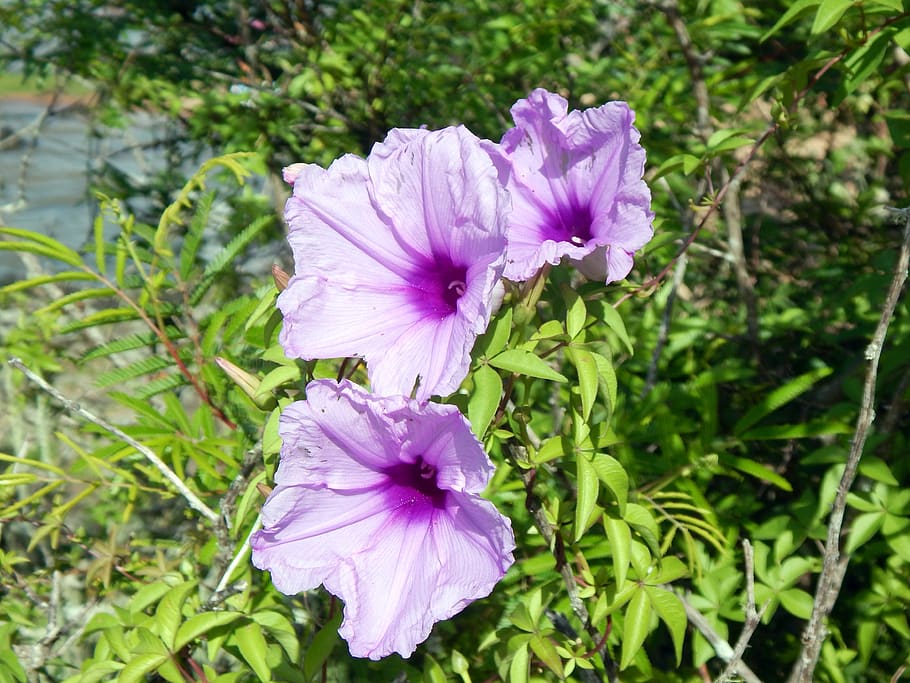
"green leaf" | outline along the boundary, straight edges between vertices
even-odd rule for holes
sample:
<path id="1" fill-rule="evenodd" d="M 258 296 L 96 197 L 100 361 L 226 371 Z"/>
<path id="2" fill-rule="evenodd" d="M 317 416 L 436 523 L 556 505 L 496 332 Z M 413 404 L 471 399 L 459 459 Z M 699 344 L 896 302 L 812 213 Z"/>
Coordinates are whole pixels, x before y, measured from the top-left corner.
<path id="1" fill-rule="evenodd" d="M 475 357 L 491 357 L 501 352 L 506 346 L 511 331 L 512 317 L 512 313 L 513 309 L 510 307 L 505 309 L 493 319 L 484 334 L 480 335 L 475 343 L 474 351 Z"/>
<path id="2" fill-rule="evenodd" d="M 584 349 L 570 346 L 565 349 L 567 359 L 575 366 L 578 378 L 578 387 L 582 403 L 582 416 L 585 421 L 589 419 L 596 400 L 599 383 L 599 377 L 598 366 L 592 353 Z"/>
<path id="3" fill-rule="evenodd" d="M 892 472 L 888 465 L 881 459 L 872 455 L 864 455 L 859 465 L 859 473 L 863 476 L 873 480 L 893 486 L 899 486 L 899 482 Z"/>
<path id="4" fill-rule="evenodd" d="M 789 612 L 800 619 L 806 620 L 810 618 L 812 611 L 814 601 L 812 595 L 800 589 L 795 588 L 791 588 L 780 593 L 779 598 L 782 606 Z"/>
<path id="5" fill-rule="evenodd" d="M 848 75 L 842 82 L 835 96 L 835 105 L 838 104 L 858 87 L 874 72 L 878 69 L 892 44 L 892 39 L 897 29 L 893 26 L 884 29 L 864 45 L 851 52 L 843 61 L 842 65 Z"/>
<path id="6" fill-rule="evenodd" d="M 596 453 L 592 461 L 592 465 L 598 478 L 610 491 L 617 503 L 619 514 L 624 517 L 628 497 L 629 481 L 628 474 L 619 462 L 610 456 L 602 453 Z"/>
<path id="7" fill-rule="evenodd" d="M 609 544 L 611 554 L 613 558 L 613 567 L 617 593 L 623 589 L 631 560 L 631 529 L 625 521 L 604 515 L 603 524 Z"/>
<path id="8" fill-rule="evenodd" d="M 687 625 L 687 618 L 685 609 L 679 597 L 664 588 L 653 586 L 645 586 L 644 590 L 647 594 L 653 607 L 670 632 L 675 649 L 677 666 L 681 664 L 683 644 Z"/>
<path id="9" fill-rule="evenodd" d="M 340 641 L 337 631 L 342 621 L 342 614 L 340 609 L 315 635 L 304 656 L 303 669 L 305 679 L 309 681 L 313 679 L 327 661 L 334 647 Z"/>
<path id="10" fill-rule="evenodd" d="M 854 4 L 853 0 L 822 0 L 816 13 L 811 30 L 812 35 L 817 35 L 826 32 L 838 22 L 848 8 Z"/>
<path id="11" fill-rule="evenodd" d="M 636 503 L 628 503 L 623 517 L 630 527 L 639 534 L 653 555 L 660 556 L 659 537 L 659 530 L 656 522 L 648 510 Z"/>
<path id="12" fill-rule="evenodd" d="M 501 400 L 503 387 L 500 374 L 487 365 L 481 365 L 474 372 L 472 376 L 474 386 L 468 401 L 467 412 L 474 434 L 482 440 L 495 414 Z"/>
<path id="13" fill-rule="evenodd" d="M 615 370 L 611 361 L 604 356 L 598 353 L 591 353 L 597 367 L 598 375 L 598 385 L 599 389 L 606 399 L 611 410 L 616 406 L 618 384 Z"/>
<path id="14" fill-rule="evenodd" d="M 601 316 L 605 324 L 615 333 L 626 348 L 630 355 L 634 355 L 634 350 L 623 320 L 619 313 L 613 306 L 606 302 L 604 302 L 600 309 Z"/>
<path id="15" fill-rule="evenodd" d="M 574 289 L 564 285 L 561 290 L 566 309 L 566 324 L 565 328 L 570 338 L 573 339 L 583 330 L 587 317 L 587 313 L 584 300 Z"/>
<path id="16" fill-rule="evenodd" d="M 552 671 L 560 678 L 564 678 L 564 674 L 562 661 L 552 641 L 538 633 L 535 633 L 529 642 L 530 648 L 539 659 Z"/>
<path id="17" fill-rule="evenodd" d="M 148 584 L 139 589 L 129 602 L 128 607 L 131 613 L 137 614 L 143 611 L 152 604 L 158 602 L 176 583 L 172 580 L 170 581 L 158 581 L 154 583 Z"/>
<path id="18" fill-rule="evenodd" d="M 271 670 L 266 661 L 268 647 L 260 626 L 254 622 L 234 630 L 233 636 L 243 658 L 250 666 L 263 683 L 269 683 L 272 679 Z"/>
<path id="19" fill-rule="evenodd" d="M 530 661 L 528 647 L 526 643 L 515 649 L 509 668 L 509 683 L 527 683 L 529 679 L 529 665 Z"/>
<path id="20" fill-rule="evenodd" d="M 272 370 L 264 376 L 258 387 L 257 393 L 257 397 L 261 398 L 266 396 L 277 388 L 285 384 L 290 384 L 298 382 L 301 378 L 301 369 L 295 364 L 293 365 L 282 365 Z"/>
<path id="21" fill-rule="evenodd" d="M 681 153 L 670 157 L 663 162 L 657 169 L 654 175 L 654 179 L 656 179 L 673 172 L 681 170 L 684 175 L 689 175 L 695 171 L 703 162 L 700 158 L 688 153 Z"/>
<path id="22" fill-rule="evenodd" d="M 723 465 L 731 467 L 744 473 L 771 484 L 785 491 L 792 491 L 792 487 L 788 481 L 773 471 L 770 467 L 748 459 L 727 454 L 723 454 L 718 458 Z"/>
<path id="23" fill-rule="evenodd" d="M 544 361 L 532 352 L 522 349 L 507 349 L 489 360 L 490 365 L 510 372 L 548 380 L 564 382 L 568 381 L 563 375 L 555 371 Z"/>
<path id="24" fill-rule="evenodd" d="M 0 250 L 23 251 L 44 255 L 76 267 L 82 267 L 82 259 L 78 253 L 52 237 L 30 230 L 7 227 L 0 227 L 0 235 L 7 235 L 24 240 L 20 242 L 0 240 Z"/>
<path id="25" fill-rule="evenodd" d="M 853 521 L 845 545 L 845 552 L 850 555 L 858 548 L 866 543 L 878 532 L 885 520 L 886 516 L 883 511 L 876 511 L 858 515 Z"/>
<path id="26" fill-rule="evenodd" d="M 191 617 L 182 624 L 177 631 L 172 649 L 177 652 L 194 640 L 214 629 L 231 623 L 243 615 L 239 612 L 227 611 L 202 612 Z"/>
<path id="27" fill-rule="evenodd" d="M 428 655 L 424 663 L 423 678 L 424 683 L 447 683 L 447 678 L 442 668 L 434 658 Z"/>
<path id="28" fill-rule="evenodd" d="M 286 616 L 276 611 L 270 610 L 259 610 L 251 614 L 252 619 L 266 630 L 271 637 L 279 643 L 292 661 L 298 661 L 300 642 L 296 632 L 294 626 Z"/>
<path id="29" fill-rule="evenodd" d="M 832 371 L 831 367 L 824 366 L 805 373 L 791 380 L 768 394 L 757 404 L 750 409 L 736 424 L 733 431 L 738 435 L 742 435 L 749 428 L 774 411 L 790 402 L 813 386 L 819 380 L 830 375 Z"/>
<path id="30" fill-rule="evenodd" d="M 169 660 L 169 655 L 166 653 L 145 653 L 134 656 L 121 671 L 117 679 L 118 683 L 138 683 L 146 681 L 146 675 L 155 671 L 163 664 Z"/>
<path id="31" fill-rule="evenodd" d="M 818 419 L 798 424 L 760 426 L 749 430 L 741 435 L 742 440 L 757 440 L 794 439 L 827 436 L 852 433 L 853 427 L 838 420 L 823 417 Z"/>
<path id="32" fill-rule="evenodd" d="M 652 613 L 652 605 L 647 594 L 643 589 L 639 588 L 635 592 L 630 601 L 624 614 L 623 635 L 621 653 L 620 669 L 623 670 L 629 666 L 636 655 L 643 645 L 650 628 Z"/>
<path id="33" fill-rule="evenodd" d="M 595 508 L 599 491 L 599 481 L 594 467 L 586 454 L 580 452 L 577 456 L 577 500 L 575 512 L 575 533 L 574 542 L 578 542 L 587 529 Z"/>
<path id="34" fill-rule="evenodd" d="M 764 42 L 776 33 L 781 29 L 798 19 L 802 15 L 807 13 L 816 7 L 820 4 L 820 0 L 796 0 L 798 1 L 791 5 L 772 27 L 772 28 L 761 37 L 760 42 Z"/>
<path id="35" fill-rule="evenodd" d="M 168 648 L 173 650 L 177 631 L 183 619 L 182 608 L 189 594 L 196 586 L 196 581 L 188 581 L 171 588 L 163 597 L 157 607 L 154 620 L 154 631 Z"/>

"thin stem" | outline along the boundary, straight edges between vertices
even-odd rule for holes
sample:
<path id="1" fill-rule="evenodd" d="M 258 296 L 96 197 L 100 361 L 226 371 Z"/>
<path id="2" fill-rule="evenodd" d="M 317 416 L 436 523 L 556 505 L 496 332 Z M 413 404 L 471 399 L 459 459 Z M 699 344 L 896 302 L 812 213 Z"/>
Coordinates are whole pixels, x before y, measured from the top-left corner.
<path id="1" fill-rule="evenodd" d="M 803 647 L 789 678 L 789 683 L 811 683 L 823 643 L 827 635 L 825 622 L 837 599 L 850 557 L 841 554 L 840 543 L 848 493 L 855 479 L 866 439 L 875 415 L 874 405 L 878 366 L 886 334 L 905 281 L 910 260 L 910 209 L 897 210 L 904 219 L 904 230 L 898 260 L 877 327 L 865 352 L 865 359 L 868 363 L 859 412 L 850 450 L 833 505 L 828 527 L 821 573 L 818 580 L 812 613 L 802 636 Z"/>
<path id="2" fill-rule="evenodd" d="M 219 516 L 191 491 L 177 475 L 151 450 L 112 424 L 83 408 L 76 402 L 66 397 L 42 378 L 28 368 L 19 358 L 13 357 L 8 359 L 8 364 L 21 372 L 33 383 L 63 404 L 66 409 L 103 429 L 134 448 L 148 460 L 164 477 L 171 485 L 187 502 L 191 507 L 216 525 L 222 524 Z"/>

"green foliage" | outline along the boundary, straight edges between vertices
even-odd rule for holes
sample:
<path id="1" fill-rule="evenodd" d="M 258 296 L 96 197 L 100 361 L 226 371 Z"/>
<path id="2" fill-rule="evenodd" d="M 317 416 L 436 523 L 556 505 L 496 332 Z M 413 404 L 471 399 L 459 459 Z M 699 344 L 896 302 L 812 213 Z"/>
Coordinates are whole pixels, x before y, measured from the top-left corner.
<path id="1" fill-rule="evenodd" d="M 97 425 L 74 421 L 9 366 L 1 373 L 8 417 L 0 444 L 0 681 L 192 680 L 693 681 L 720 674 L 746 618 L 747 586 L 763 616 L 744 659 L 763 680 L 784 680 L 798 655 L 822 562 L 820 550 L 855 429 L 866 351 L 896 259 L 899 231 L 884 218 L 881 205 L 905 205 L 910 166 L 907 88 L 910 16 L 897 0 L 746 3 L 733 0 L 652 4 L 569 2 L 210 2 L 40 3 L 16 0 L 0 8 L 20 62 L 28 74 L 74 73 L 94 83 L 103 102 L 96 115 L 110 124 L 138 105 L 169 117 L 184 139 L 222 151 L 174 194 L 175 179 L 165 179 L 153 220 L 128 208 L 129 188 L 103 195 L 91 242 L 83 251 L 30 231 L 0 225 L 0 251 L 30 255 L 46 270 L 0 288 L 0 306 L 9 316 L 0 347 L 152 451 L 222 522 L 201 516 L 142 453 Z M 345 152 L 363 153 L 392 126 L 467 124 L 482 137 L 500 138 L 511 102 L 537 85 L 563 90 L 575 107 L 617 98 L 631 102 L 648 152 L 657 231 L 627 283 L 605 289 L 560 268 L 507 294 L 502 308 L 477 344 L 470 376 L 454 397 L 498 467 L 487 494 L 513 520 L 518 562 L 491 596 L 439 626 L 411 660 L 353 661 L 337 638 L 341 607 L 321 592 L 286 598 L 247 563 L 245 543 L 278 460 L 277 416 L 313 376 L 333 377 L 351 365 L 291 362 L 276 343 L 275 285 L 240 269 L 245 256 L 279 231 L 274 206 L 244 183 L 295 160 L 324 163 Z M 877 415 L 847 507 L 841 548 L 850 565 L 831 619 L 815 680 L 857 683 L 892 679 L 906 662 L 910 632 L 910 513 L 906 370 L 910 331 L 904 305 L 889 330 L 878 378 Z M 691 626 L 683 601 L 700 614 L 729 651 Z M 755 562 L 746 567 L 740 541 L 751 541 Z"/>

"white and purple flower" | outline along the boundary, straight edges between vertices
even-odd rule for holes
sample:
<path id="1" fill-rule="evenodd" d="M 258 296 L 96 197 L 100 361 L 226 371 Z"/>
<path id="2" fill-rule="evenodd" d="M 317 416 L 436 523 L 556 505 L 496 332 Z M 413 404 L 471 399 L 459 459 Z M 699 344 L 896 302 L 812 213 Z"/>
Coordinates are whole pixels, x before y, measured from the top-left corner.
<path id="1" fill-rule="evenodd" d="M 514 539 L 509 521 L 480 496 L 494 469 L 465 419 L 454 406 L 419 402 L 402 397 L 375 397 L 353 383 L 316 380 L 307 387 L 307 401 L 292 404 L 280 416 L 280 432 L 283 442 L 275 487 L 262 509 L 263 528 L 251 538 L 253 565 L 270 571 L 275 588 L 289 595 L 323 586 L 346 603 L 341 632 L 354 656 L 378 659 L 395 651 L 407 658 L 429 634 L 435 622 L 452 617 L 473 600 L 487 596 L 513 562 Z"/>
<path id="2" fill-rule="evenodd" d="M 485 144 L 512 199 L 505 277 L 514 281 L 529 280 L 545 263 L 556 264 L 566 256 L 589 278 L 611 282 L 624 278 L 631 270 L 634 252 L 644 246 L 653 236 L 650 190 L 642 179 L 646 151 L 638 143 L 640 135 L 634 125 L 634 114 L 625 102 L 609 102 L 597 108 L 569 112 L 565 98 L 538 88 L 525 99 L 518 100 L 511 109 L 515 127 L 506 132 L 499 144 Z"/>
<path id="3" fill-rule="evenodd" d="M 462 126 L 435 131 L 396 128 L 364 159 L 348 154 L 326 168 L 300 163 L 287 168 L 284 177 L 294 184 L 293 196 L 287 201 L 286 214 L 296 273 L 277 301 L 285 317 L 280 342 L 289 356 L 307 359 L 355 356 L 365 358 L 372 390 L 379 395 L 412 395 L 422 400 L 454 392 L 467 374 L 474 339 L 484 331 L 501 294 L 509 199 L 497 179 L 497 172 L 478 139 Z"/>

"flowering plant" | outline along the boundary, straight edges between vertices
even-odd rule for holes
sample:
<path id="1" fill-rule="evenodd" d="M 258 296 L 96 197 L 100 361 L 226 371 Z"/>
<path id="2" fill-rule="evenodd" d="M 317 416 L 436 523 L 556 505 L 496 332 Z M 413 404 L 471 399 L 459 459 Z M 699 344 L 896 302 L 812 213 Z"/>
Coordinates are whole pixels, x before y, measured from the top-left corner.
<path id="1" fill-rule="evenodd" d="M 436 131 L 394 129 L 364 160 L 348 154 L 326 169 L 302 163 L 287 167 L 283 176 L 294 188 L 285 210 L 296 269 L 277 301 L 285 320 L 279 339 L 288 356 L 310 359 L 355 356 L 365 359 L 372 393 L 352 383 L 315 380 L 306 387 L 306 400 L 288 406 L 280 417 L 281 455 L 273 490 L 262 510 L 263 529 L 252 536 L 253 564 L 270 571 L 275 588 L 290 595 L 322 585 L 345 602 L 345 619 L 340 631 L 353 655 L 378 659 L 394 651 L 407 658 L 428 635 L 434 622 L 453 616 L 472 600 L 487 595 L 512 563 L 513 538 L 508 520 L 479 495 L 490 478 L 492 465 L 457 406 L 427 402 L 429 398 L 454 393 L 467 377 L 476 336 L 482 334 L 503 297 L 502 276 L 517 281 L 533 278 L 544 266 L 568 257 L 588 272 L 602 266 L 608 282 L 625 276 L 632 267 L 632 254 L 652 236 L 649 192 L 642 179 L 644 158 L 627 104 L 613 102 L 591 111 L 566 113 L 565 99 L 538 89 L 512 108 L 517 125 L 496 145 L 476 139 L 464 126 Z M 507 401 L 496 378 L 494 401 Z M 570 349 L 579 358 L 598 359 L 583 349 Z M 474 421 L 480 437 L 489 420 Z"/>

